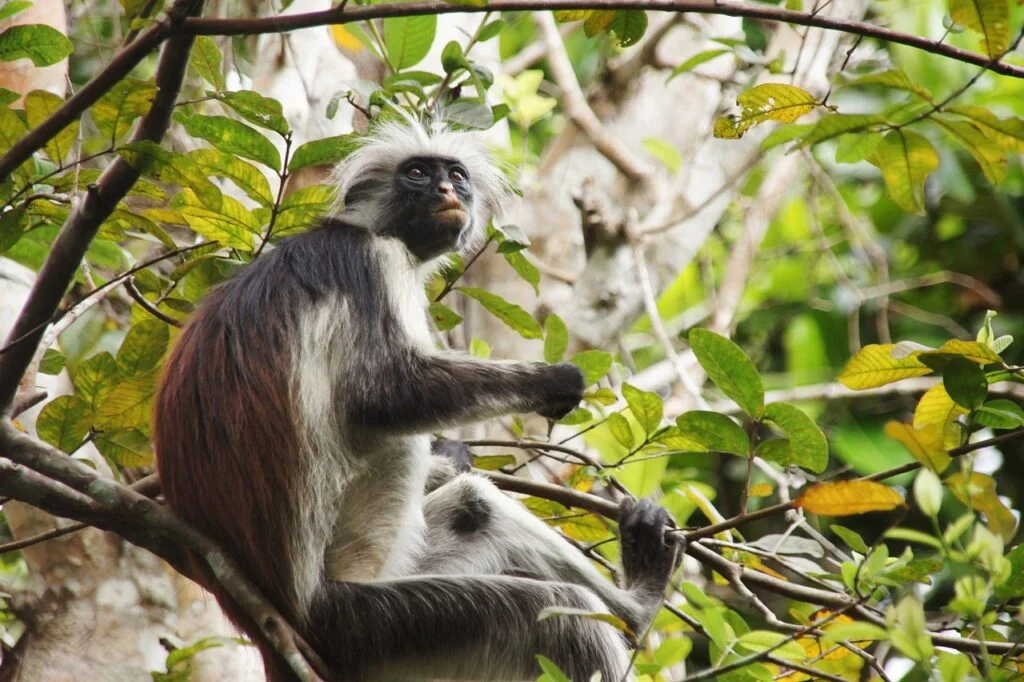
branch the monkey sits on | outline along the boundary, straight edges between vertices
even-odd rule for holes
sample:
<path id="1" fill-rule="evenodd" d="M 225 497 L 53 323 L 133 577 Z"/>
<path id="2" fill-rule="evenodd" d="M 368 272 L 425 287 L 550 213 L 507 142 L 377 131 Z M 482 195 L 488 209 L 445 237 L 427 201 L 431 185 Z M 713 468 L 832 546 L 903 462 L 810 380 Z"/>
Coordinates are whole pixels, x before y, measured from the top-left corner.
<path id="1" fill-rule="evenodd" d="M 431 458 L 430 432 L 508 414 L 534 412 L 551 417 L 563 416 L 581 400 L 584 379 L 575 366 L 486 361 L 437 349 L 431 337 L 422 284 L 450 251 L 472 247 L 505 197 L 506 182 L 470 136 L 413 123 L 384 123 L 336 174 L 343 207 L 306 232 L 288 238 L 208 296 L 182 333 L 167 363 L 156 403 L 154 437 L 164 495 L 178 515 L 223 545 L 342 680 L 446 679 L 523 680 L 538 676 L 537 653 L 551 658 L 572 678 L 581 682 L 600 670 L 604 680 L 619 680 L 629 672 L 628 645 L 619 631 L 597 620 L 563 616 L 537 621 L 542 608 L 556 606 L 615 613 L 639 634 L 651 623 L 674 565 L 676 550 L 662 535 L 667 513 L 649 501 L 625 502 L 621 522 L 624 588 L 613 585 L 557 533 L 481 477 L 470 474 L 464 457 L 456 456 L 447 476 L 430 476 Z M 291 680 L 291 672 L 265 641 L 259 643 L 270 680 Z M 215 595 L 237 625 L 252 625 L 224 593 Z"/>

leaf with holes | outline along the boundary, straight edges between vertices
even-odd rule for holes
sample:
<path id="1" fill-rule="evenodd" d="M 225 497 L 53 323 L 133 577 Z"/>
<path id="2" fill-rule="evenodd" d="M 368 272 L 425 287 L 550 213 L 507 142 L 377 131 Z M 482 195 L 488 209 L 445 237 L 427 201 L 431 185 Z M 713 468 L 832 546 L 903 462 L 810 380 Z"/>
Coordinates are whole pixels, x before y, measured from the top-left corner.
<path id="1" fill-rule="evenodd" d="M 737 101 L 742 111 L 737 115 L 722 117 L 716 120 L 713 133 L 715 137 L 729 139 L 738 139 L 753 126 L 769 121 L 789 123 L 812 111 L 817 104 L 817 100 L 809 92 L 794 86 L 777 83 L 770 83 L 757 86 L 737 97 Z"/>

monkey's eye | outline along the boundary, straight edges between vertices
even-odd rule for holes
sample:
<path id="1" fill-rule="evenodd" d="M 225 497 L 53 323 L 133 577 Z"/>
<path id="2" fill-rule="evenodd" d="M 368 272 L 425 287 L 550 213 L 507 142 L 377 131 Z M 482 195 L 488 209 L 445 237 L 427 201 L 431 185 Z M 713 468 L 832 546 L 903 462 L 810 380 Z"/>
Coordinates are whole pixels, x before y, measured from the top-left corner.
<path id="1" fill-rule="evenodd" d="M 421 180 L 426 179 L 427 175 L 423 167 L 418 165 L 414 165 L 406 170 L 406 176 L 414 180 Z"/>
<path id="2" fill-rule="evenodd" d="M 459 168 L 452 168 L 449 173 L 449 177 L 452 181 L 460 183 L 467 181 L 467 175 L 465 171 Z"/>

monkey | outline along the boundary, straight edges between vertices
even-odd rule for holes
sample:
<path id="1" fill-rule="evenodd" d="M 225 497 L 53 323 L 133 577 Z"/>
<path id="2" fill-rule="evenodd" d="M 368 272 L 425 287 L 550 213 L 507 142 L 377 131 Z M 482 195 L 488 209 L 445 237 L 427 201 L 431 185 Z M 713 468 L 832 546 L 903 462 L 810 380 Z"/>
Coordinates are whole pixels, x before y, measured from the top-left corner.
<path id="1" fill-rule="evenodd" d="M 423 284 L 451 252 L 471 250 L 508 193 L 507 181 L 471 135 L 410 120 L 381 123 L 335 173 L 340 204 L 307 231 L 289 236 L 206 296 L 181 333 L 165 364 L 155 400 L 153 438 L 165 499 L 177 515 L 219 543 L 342 680 L 423 679 L 524 680 L 538 676 L 537 654 L 553 659 L 572 679 L 623 679 L 629 672 L 628 644 L 618 630 L 598 620 L 566 616 L 537 620 L 544 607 L 558 607 L 616 614 L 636 633 L 643 633 L 659 607 L 676 559 L 676 548 L 663 537 L 668 513 L 650 501 L 624 502 L 621 523 L 624 587 L 615 586 L 559 534 L 469 468 L 466 456 L 433 456 L 429 433 L 503 415 L 534 412 L 557 419 L 579 404 L 584 390 L 582 373 L 573 365 L 482 360 L 436 348 L 429 323 Z M 285 662 L 257 637 L 269 681 L 294 679 Z M 216 586 L 213 593 L 236 626 L 253 633 L 248 617 Z"/>

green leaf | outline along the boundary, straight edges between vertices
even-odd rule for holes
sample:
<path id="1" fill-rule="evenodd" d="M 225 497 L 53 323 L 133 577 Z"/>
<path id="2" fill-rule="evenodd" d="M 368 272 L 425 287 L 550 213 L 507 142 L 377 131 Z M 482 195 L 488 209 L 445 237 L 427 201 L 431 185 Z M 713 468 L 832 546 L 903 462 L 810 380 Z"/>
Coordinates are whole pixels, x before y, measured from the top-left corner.
<path id="1" fill-rule="evenodd" d="M 473 468 L 481 470 L 498 470 L 506 466 L 513 466 L 517 463 L 516 456 L 509 454 L 502 455 L 487 455 L 473 456 L 472 463 Z"/>
<path id="2" fill-rule="evenodd" d="M 42 440 L 65 453 L 73 452 L 82 442 L 88 433 L 90 426 L 89 420 L 90 406 L 79 397 L 72 395 L 62 395 L 47 403 L 40 413 L 36 426 L 37 433 Z"/>
<path id="3" fill-rule="evenodd" d="M 289 125 L 283 115 L 283 107 L 279 101 L 249 90 L 227 92 L 221 100 L 246 120 L 258 126 L 272 130 L 283 136 L 289 132 Z"/>
<path id="4" fill-rule="evenodd" d="M 222 201 L 221 192 L 191 158 L 171 152 L 148 140 L 128 144 L 118 149 L 118 153 L 134 168 L 154 180 L 175 184 L 193 191 L 206 207 L 215 210 L 220 208 Z"/>
<path id="5" fill-rule="evenodd" d="M 99 434 L 94 441 L 97 448 L 107 461 L 118 467 L 138 467 L 153 465 L 153 453 L 151 439 L 143 432 L 137 429 L 119 431 Z"/>
<path id="6" fill-rule="evenodd" d="M 179 111 L 174 118 L 183 125 L 190 135 L 206 140 L 218 150 L 253 160 L 263 164 L 276 171 L 281 169 L 281 159 L 277 148 L 262 134 L 242 122 L 223 116 L 210 116 L 198 114 L 189 114 L 184 111 Z"/>
<path id="7" fill-rule="evenodd" d="M 213 38 L 208 36 L 196 36 L 189 59 L 189 64 L 198 74 L 218 91 L 223 91 L 226 86 L 221 67 L 222 61 L 222 55 Z"/>
<path id="8" fill-rule="evenodd" d="M 599 350 L 589 350 L 576 354 L 570 361 L 579 368 L 584 376 L 584 385 L 589 386 L 595 383 L 605 376 L 611 368 L 612 362 L 612 357 L 609 353 Z"/>
<path id="9" fill-rule="evenodd" d="M 689 335 L 689 341 L 696 357 L 708 376 L 723 393 L 738 404 L 745 412 L 755 417 L 760 417 L 764 409 L 764 391 L 761 379 L 749 357 L 732 341 L 714 332 L 703 329 L 693 329 Z"/>
<path id="10" fill-rule="evenodd" d="M 219 242 L 225 246 L 251 251 L 254 247 L 254 237 L 260 233 L 260 224 L 249 210 L 237 200 L 227 195 L 223 195 L 220 211 L 213 211 L 202 204 L 191 190 L 186 189 L 172 200 L 172 207 L 176 208 L 191 229 L 210 240 Z"/>
<path id="11" fill-rule="evenodd" d="M 965 358 L 955 356 L 949 358 L 943 370 L 943 383 L 949 396 L 958 404 L 967 409 L 972 410 L 982 405 L 987 397 L 988 383 L 984 372 L 979 365 Z"/>
<path id="12" fill-rule="evenodd" d="M 756 86 L 736 98 L 741 108 L 741 114 L 718 118 L 715 123 L 713 133 L 716 138 L 739 139 L 748 130 L 755 125 L 769 121 L 789 123 L 812 111 L 817 104 L 817 100 L 809 92 L 794 86 L 778 83 L 769 83 Z"/>
<path id="13" fill-rule="evenodd" d="M 1000 57 L 1008 50 L 1010 43 L 1010 10 L 1008 0 L 949 0 L 949 10 L 951 18 L 957 23 L 981 34 L 983 51 L 994 59 Z"/>
<path id="14" fill-rule="evenodd" d="M 879 146 L 884 136 L 878 132 L 871 131 L 863 134 L 843 135 L 837 144 L 835 154 L 835 160 L 839 163 L 857 163 L 867 158 Z"/>
<path id="15" fill-rule="evenodd" d="M 616 17 L 617 10 L 606 10 L 596 9 L 586 19 L 584 23 L 584 32 L 587 37 L 591 38 L 596 36 L 605 31 Z"/>
<path id="16" fill-rule="evenodd" d="M 505 259 L 521 278 L 531 285 L 534 290 L 535 294 L 539 294 L 540 271 L 526 257 L 521 251 L 516 251 L 502 254 Z"/>
<path id="17" fill-rule="evenodd" d="M 613 19 L 606 27 L 607 32 L 613 36 L 618 47 L 624 48 L 636 44 L 644 35 L 648 26 L 648 21 L 646 11 L 637 9 L 635 10 L 617 10 Z"/>
<path id="18" fill-rule="evenodd" d="M 1024 119 L 1019 117 L 1003 119 L 996 117 L 989 109 L 979 106 L 961 106 L 945 109 L 949 113 L 968 118 L 983 131 L 986 136 L 996 141 L 998 145 L 1008 152 L 1024 153 Z"/>
<path id="19" fill-rule="evenodd" d="M 13 91 L 9 89 L 0 87 L 0 106 L 6 106 L 11 104 L 21 98 L 21 94 Z"/>
<path id="20" fill-rule="evenodd" d="M 485 42 L 495 37 L 503 30 L 506 25 L 505 20 L 498 19 L 487 24 L 479 31 L 478 42 Z"/>
<path id="21" fill-rule="evenodd" d="M 30 59 L 35 67 L 41 67 L 53 65 L 70 55 L 73 50 L 72 42 L 59 31 L 47 25 L 39 24 L 14 25 L 0 33 L 0 61 L 11 61 L 24 58 Z"/>
<path id="22" fill-rule="evenodd" d="M 1001 585 L 998 585 L 995 590 L 995 595 L 997 599 L 1004 600 L 1012 599 L 1024 596 L 1024 545 L 1017 545 L 1004 557 L 1009 561 L 1011 568 L 1008 579 Z"/>
<path id="23" fill-rule="evenodd" d="M 870 114 L 830 114 L 822 117 L 817 123 L 808 125 L 790 125 L 781 127 L 769 134 L 762 144 L 762 149 L 766 150 L 778 145 L 799 138 L 800 147 L 810 146 L 837 137 L 870 130 L 884 125 L 886 121 L 883 116 Z"/>
<path id="24" fill-rule="evenodd" d="M 553 661 L 542 655 L 536 655 L 538 664 L 544 674 L 539 678 L 543 682 L 572 682 Z"/>
<path id="25" fill-rule="evenodd" d="M 460 100 L 445 106 L 445 115 L 450 123 L 467 128 L 479 130 L 486 130 L 492 126 L 495 119 L 491 108 L 484 104 L 468 100 Z"/>
<path id="26" fill-rule="evenodd" d="M 547 363 L 554 364 L 561 361 L 568 347 L 569 341 L 568 330 L 563 320 L 556 314 L 550 313 L 545 321 L 544 328 L 545 335 L 544 348 L 544 358 Z"/>
<path id="27" fill-rule="evenodd" d="M 30 128 L 36 128 L 62 105 L 64 100 L 55 94 L 42 90 L 34 90 L 25 97 L 25 112 L 27 121 Z M 76 119 L 69 124 L 45 144 L 44 149 L 48 157 L 60 166 L 72 149 L 76 139 L 80 122 Z"/>
<path id="28" fill-rule="evenodd" d="M 294 173 L 305 166 L 336 164 L 358 148 L 360 144 L 360 138 L 354 134 L 347 134 L 307 142 L 296 149 L 289 162 L 288 173 Z"/>
<path id="29" fill-rule="evenodd" d="M 887 611 L 891 641 L 896 648 L 913 661 L 922 662 L 928 661 L 935 652 L 927 630 L 922 605 L 917 599 L 911 596 L 907 596 Z"/>
<path id="30" fill-rule="evenodd" d="M 74 383 L 76 390 L 76 395 L 88 405 L 91 412 L 95 412 L 99 405 L 103 403 L 113 388 L 117 380 L 117 367 L 115 359 L 110 353 L 102 352 L 80 363 L 74 375 Z"/>
<path id="31" fill-rule="evenodd" d="M 454 328 L 463 321 L 463 317 L 440 302 L 435 301 L 429 304 L 428 312 L 437 330 L 441 332 L 447 331 Z"/>
<path id="32" fill-rule="evenodd" d="M 334 201 L 337 192 L 333 186 L 321 184 L 306 186 L 292 193 L 285 197 L 278 209 L 277 217 L 273 226 L 273 236 L 277 237 L 291 234 L 316 225 Z"/>
<path id="33" fill-rule="evenodd" d="M 838 524 L 830 524 L 830 530 L 840 537 L 845 543 L 848 546 L 855 551 L 865 555 L 871 550 L 860 534 L 850 529 Z"/>
<path id="34" fill-rule="evenodd" d="M 157 367 L 168 347 L 169 341 L 169 328 L 167 324 L 158 320 L 146 320 L 135 324 L 130 328 L 118 352 L 116 360 L 120 377 L 130 377 L 137 374 L 149 372 Z"/>
<path id="35" fill-rule="evenodd" d="M 119 82 L 93 105 L 91 109 L 92 120 L 103 135 L 112 142 L 122 139 L 129 133 L 135 120 L 149 111 L 157 91 L 156 83 L 132 78 L 125 78 Z"/>
<path id="36" fill-rule="evenodd" d="M 940 160 L 938 153 L 927 139 L 921 135 L 908 130 L 900 129 L 886 134 L 874 152 L 866 159 L 879 168 L 890 195 L 895 202 L 908 212 L 924 215 L 924 184 L 927 176 L 939 166 Z"/>
<path id="37" fill-rule="evenodd" d="M 670 173 L 674 174 L 678 173 L 681 168 L 683 161 L 682 155 L 676 147 L 671 143 L 659 138 L 649 137 L 643 139 L 642 143 L 647 152 L 663 164 Z"/>
<path id="38" fill-rule="evenodd" d="M 926 101 L 931 101 L 932 95 L 930 91 L 908 77 L 906 73 L 899 69 L 895 69 L 864 75 L 841 83 L 838 87 L 842 88 L 867 85 L 880 85 L 890 89 L 902 90 L 913 93 Z"/>
<path id="39" fill-rule="evenodd" d="M 768 405 L 764 411 L 764 419 L 783 431 L 789 443 L 787 462 L 776 462 L 784 465 L 795 464 L 810 470 L 815 473 L 821 473 L 827 467 L 829 454 L 827 441 L 821 429 L 800 409 L 790 404 L 781 402 Z"/>
<path id="40" fill-rule="evenodd" d="M 1005 177 L 1008 160 L 1008 152 L 1000 147 L 996 138 L 988 137 L 979 126 L 972 122 L 959 120 L 939 115 L 933 115 L 930 120 L 943 129 L 955 140 L 961 144 L 974 158 L 990 183 L 997 185 L 1001 183 Z"/>
<path id="41" fill-rule="evenodd" d="M 642 390 L 627 383 L 622 385 L 622 393 L 633 414 L 649 437 L 659 429 L 663 415 L 663 400 L 655 393 Z"/>
<path id="42" fill-rule="evenodd" d="M 264 207 L 271 207 L 274 203 L 274 198 L 267 178 L 257 167 L 230 154 L 214 149 L 195 149 L 187 154 L 187 158 L 194 162 L 203 174 L 207 176 L 223 178 L 231 181 L 248 196 Z"/>
<path id="43" fill-rule="evenodd" d="M 0 214 L 0 255 L 6 252 L 17 243 L 22 236 L 27 226 L 24 219 L 27 213 L 26 206 L 22 205 Z"/>
<path id="44" fill-rule="evenodd" d="M 102 431 L 145 427 L 149 423 L 153 400 L 156 390 L 157 372 L 137 374 L 116 383 L 103 402 L 97 406 L 95 427 Z"/>
<path id="45" fill-rule="evenodd" d="M 676 423 L 680 437 L 684 438 L 690 443 L 675 443 L 665 441 L 670 448 L 679 445 L 688 445 L 688 447 L 677 447 L 682 450 L 689 450 L 695 445 L 694 451 L 724 452 L 746 458 L 750 453 L 750 441 L 742 427 L 725 415 L 710 411 L 694 410 L 685 413 L 676 418 Z M 659 438 L 659 443 L 664 440 Z"/>
<path id="46" fill-rule="evenodd" d="M 422 16 L 398 17 L 388 18 L 383 21 L 385 46 L 388 60 L 393 68 L 399 71 L 419 63 L 428 53 L 435 39 L 437 20 L 436 15 L 424 15 Z"/>
<path id="47" fill-rule="evenodd" d="M 569 23 L 569 22 L 586 20 L 596 10 L 557 10 L 552 13 L 558 23 Z"/>
<path id="48" fill-rule="evenodd" d="M 737 641 L 738 645 L 752 652 L 759 653 L 770 651 L 772 654 L 788 660 L 797 661 L 802 661 L 807 657 L 807 653 L 801 645 L 790 634 L 786 633 L 762 630 L 753 630 L 740 636 Z"/>
<path id="49" fill-rule="evenodd" d="M 505 300 L 501 297 L 485 290 L 473 287 L 456 287 L 458 291 L 480 303 L 485 309 L 523 337 L 529 339 L 540 339 L 543 335 L 540 326 L 528 312 L 519 306 Z"/>
<path id="50" fill-rule="evenodd" d="M 51 375 L 58 375 L 64 369 L 67 360 L 63 353 L 53 348 L 48 348 L 45 352 L 39 367 L 39 371 L 44 374 Z"/>
<path id="51" fill-rule="evenodd" d="M 609 415 L 607 419 L 607 425 L 610 432 L 617 442 L 628 450 L 632 450 L 635 444 L 635 440 L 632 428 L 627 419 L 620 413 L 616 412 Z"/>
<path id="52" fill-rule="evenodd" d="M 0 21 L 11 17 L 33 6 L 34 3 L 29 0 L 8 0 L 0 9 Z"/>
<path id="53" fill-rule="evenodd" d="M 712 49 L 700 52 L 690 57 L 674 69 L 668 79 L 669 80 L 679 75 L 690 71 L 702 64 L 722 55 L 732 53 L 727 49 Z"/>
<path id="54" fill-rule="evenodd" d="M 1004 399 L 996 399 L 985 403 L 975 411 L 974 419 L 977 424 L 997 429 L 1011 429 L 1024 428 L 1024 410 L 1014 402 Z"/>

